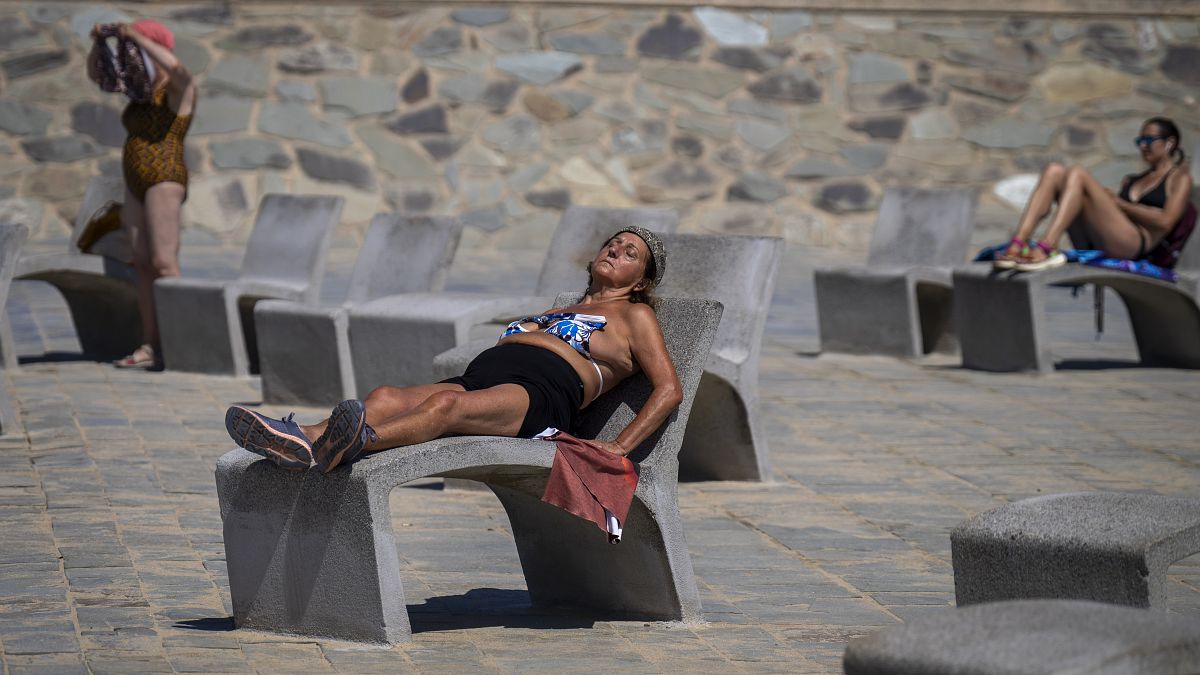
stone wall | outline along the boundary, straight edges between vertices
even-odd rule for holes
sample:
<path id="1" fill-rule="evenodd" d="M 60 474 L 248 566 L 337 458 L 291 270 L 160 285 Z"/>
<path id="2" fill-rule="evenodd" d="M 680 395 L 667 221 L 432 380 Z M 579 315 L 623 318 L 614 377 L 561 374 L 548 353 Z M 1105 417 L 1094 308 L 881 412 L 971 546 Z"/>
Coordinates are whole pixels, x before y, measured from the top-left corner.
<path id="1" fill-rule="evenodd" d="M 200 81 L 201 95 L 188 146 L 192 180 L 184 214 L 190 237 L 244 240 L 259 196 L 272 190 L 345 195 L 344 234 L 358 236 L 373 213 L 389 209 L 462 214 L 471 226 L 468 243 L 519 250 L 550 229 L 568 204 L 621 206 L 660 205 L 681 209 L 687 231 L 779 234 L 803 244 L 863 248 L 882 189 L 893 185 L 972 185 L 981 191 L 981 227 L 998 238 L 1017 216 L 1012 178 L 1057 159 L 1086 164 L 1110 185 L 1139 165 L 1132 139 L 1147 116 L 1165 114 L 1181 121 L 1187 147 L 1200 138 L 1195 104 L 1200 92 L 1200 23 L 1196 18 L 1015 16 L 951 13 L 871 15 L 854 13 L 530 6 L 338 6 L 277 3 L 222 5 L 125 4 L 101 5 L 31 2 L 0 5 L 0 219 L 29 222 L 38 238 L 63 238 L 89 175 L 119 173 L 121 97 L 102 93 L 85 78 L 86 35 L 93 23 L 150 16 L 176 30 L 179 55 Z"/>

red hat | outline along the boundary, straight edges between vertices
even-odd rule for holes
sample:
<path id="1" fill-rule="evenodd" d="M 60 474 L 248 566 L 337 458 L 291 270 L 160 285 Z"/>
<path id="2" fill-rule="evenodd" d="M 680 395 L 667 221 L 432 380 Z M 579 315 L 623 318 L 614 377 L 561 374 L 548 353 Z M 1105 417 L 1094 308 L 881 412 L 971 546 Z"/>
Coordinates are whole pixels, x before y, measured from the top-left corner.
<path id="1" fill-rule="evenodd" d="M 173 34 L 168 28 L 161 23 L 157 21 L 149 19 L 143 19 L 133 23 L 131 27 L 146 37 L 169 49 L 173 50 L 175 42 Z"/>

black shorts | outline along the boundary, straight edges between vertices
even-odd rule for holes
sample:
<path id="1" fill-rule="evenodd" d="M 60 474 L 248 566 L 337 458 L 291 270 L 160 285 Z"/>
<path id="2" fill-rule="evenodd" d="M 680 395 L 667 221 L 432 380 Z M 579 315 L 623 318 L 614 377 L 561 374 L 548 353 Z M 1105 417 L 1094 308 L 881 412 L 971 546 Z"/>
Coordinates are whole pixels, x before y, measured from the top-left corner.
<path id="1" fill-rule="evenodd" d="M 442 380 L 441 383 L 458 384 L 468 391 L 483 389 L 502 384 L 518 384 L 526 390 L 529 398 L 529 406 L 517 437 L 529 438 L 549 427 L 571 432 L 575 428 L 584 393 L 584 384 L 572 365 L 553 351 L 528 344 L 510 343 L 495 346 L 479 354 L 468 366 L 463 375 Z"/>

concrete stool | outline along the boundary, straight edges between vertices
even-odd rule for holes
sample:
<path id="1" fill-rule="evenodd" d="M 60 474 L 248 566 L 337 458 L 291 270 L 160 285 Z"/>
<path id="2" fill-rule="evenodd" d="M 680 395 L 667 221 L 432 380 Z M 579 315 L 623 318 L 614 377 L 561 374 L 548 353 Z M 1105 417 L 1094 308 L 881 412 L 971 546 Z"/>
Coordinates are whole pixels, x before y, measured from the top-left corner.
<path id="1" fill-rule="evenodd" d="M 957 604 L 961 606 L 1000 600 L 1032 598 L 1066 598 L 1165 609 L 1168 565 L 1200 550 L 1200 500 L 1145 494 L 1119 493 L 1074 493 L 1026 499 L 984 512 L 958 525 L 951 534 L 952 552 Z"/>
<path id="2" fill-rule="evenodd" d="M 1022 600 L 948 609 L 849 642 L 842 661 L 845 675 L 993 675 L 999 673 L 1029 675 L 1073 674 L 1188 675 L 1196 673 L 1200 662 L 1200 622 L 1171 614 L 1090 602 L 1067 600 Z"/>

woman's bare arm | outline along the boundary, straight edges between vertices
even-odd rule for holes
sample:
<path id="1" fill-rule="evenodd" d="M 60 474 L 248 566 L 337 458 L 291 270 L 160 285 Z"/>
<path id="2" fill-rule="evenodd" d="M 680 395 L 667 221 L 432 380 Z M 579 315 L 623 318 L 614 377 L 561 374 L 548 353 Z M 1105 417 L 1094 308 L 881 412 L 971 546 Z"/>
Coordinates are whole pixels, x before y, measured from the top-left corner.
<path id="1" fill-rule="evenodd" d="M 1118 199 L 1118 204 L 1123 212 L 1136 223 L 1152 231 L 1162 235 L 1168 233 L 1181 218 L 1186 209 L 1192 188 L 1191 178 L 1187 171 L 1175 171 L 1166 179 L 1168 197 L 1163 209 L 1130 202 Z"/>
<path id="2" fill-rule="evenodd" d="M 596 441 L 606 450 L 626 456 L 661 426 L 682 401 L 682 388 L 667 350 L 657 318 L 650 307 L 638 304 L 633 307 L 629 317 L 631 329 L 630 342 L 633 356 L 652 385 L 653 389 L 646 402 L 630 424 L 611 442 Z"/>
<path id="3" fill-rule="evenodd" d="M 175 113 L 182 116 L 191 114 L 195 99 L 195 83 L 193 77 L 171 50 L 143 35 L 129 24 L 121 24 L 119 29 L 121 36 L 133 41 L 168 75 L 168 85 L 173 91 L 179 104 Z"/>

